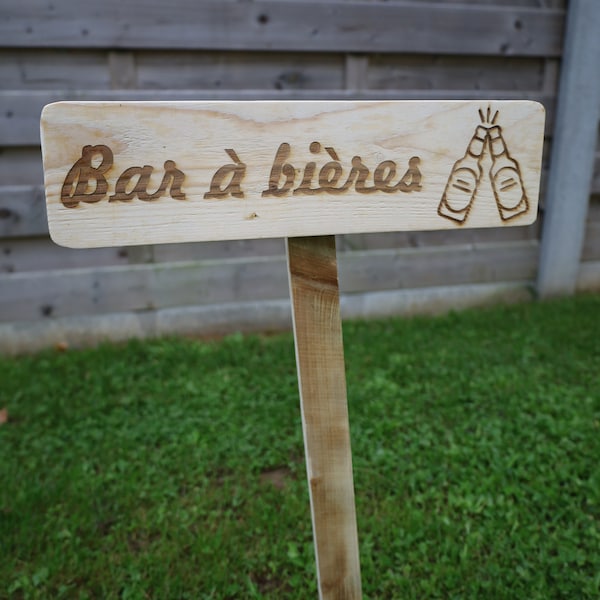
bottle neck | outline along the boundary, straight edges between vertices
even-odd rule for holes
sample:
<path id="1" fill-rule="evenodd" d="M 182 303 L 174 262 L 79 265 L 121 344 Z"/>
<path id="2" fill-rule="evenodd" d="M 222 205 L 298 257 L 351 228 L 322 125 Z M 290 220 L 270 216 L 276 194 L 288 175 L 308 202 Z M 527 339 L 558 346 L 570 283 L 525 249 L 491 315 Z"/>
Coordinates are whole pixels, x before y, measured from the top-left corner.
<path id="1" fill-rule="evenodd" d="M 504 154 L 507 154 L 507 150 L 505 142 L 502 136 L 500 126 L 492 126 L 488 131 L 489 138 L 490 144 L 490 151 L 493 158 L 496 158 Z"/>
<path id="2" fill-rule="evenodd" d="M 475 157 L 479 158 L 482 154 L 485 146 L 487 131 L 484 127 L 478 126 L 468 146 L 467 153 Z"/>

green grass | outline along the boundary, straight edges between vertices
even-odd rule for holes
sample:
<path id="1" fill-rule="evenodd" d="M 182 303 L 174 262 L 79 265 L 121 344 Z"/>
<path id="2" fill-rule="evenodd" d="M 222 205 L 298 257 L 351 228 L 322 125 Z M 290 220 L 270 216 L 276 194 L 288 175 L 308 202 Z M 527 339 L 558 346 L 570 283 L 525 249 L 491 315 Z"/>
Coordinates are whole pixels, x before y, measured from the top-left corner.
<path id="1" fill-rule="evenodd" d="M 288 335 L 261 338 L 235 335 L 217 342 L 171 339 L 0 360 L 0 407 L 8 407 L 10 421 L 0 427 L 0 598 L 153 598 L 316 598 L 316 581 L 292 338 Z M 344 324 L 346 360 L 363 585 L 366 598 L 468 598 L 499 599 L 600 598 L 600 297 L 588 296 L 572 300 L 466 312 L 443 317 Z"/>

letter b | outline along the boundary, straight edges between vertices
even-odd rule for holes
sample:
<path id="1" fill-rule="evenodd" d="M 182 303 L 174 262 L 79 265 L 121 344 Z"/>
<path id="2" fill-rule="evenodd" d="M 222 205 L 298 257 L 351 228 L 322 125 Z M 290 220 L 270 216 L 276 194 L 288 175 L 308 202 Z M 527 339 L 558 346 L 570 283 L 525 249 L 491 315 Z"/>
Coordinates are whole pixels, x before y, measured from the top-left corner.
<path id="1" fill-rule="evenodd" d="M 261 192 L 261 197 L 272 196 L 279 197 L 287 194 L 293 186 L 296 173 L 293 165 L 283 162 L 290 156 L 290 144 L 283 142 L 278 149 L 270 173 L 268 189 Z M 280 188 L 280 185 L 282 176 L 286 178 Z"/>
<path id="2" fill-rule="evenodd" d="M 61 191 L 61 201 L 65 207 L 70 208 L 77 207 L 80 201 L 88 203 L 94 203 L 103 199 L 107 192 L 108 185 L 104 174 L 113 166 L 113 154 L 110 148 L 104 145 L 93 146 L 87 145 L 82 148 L 82 156 L 70 169 L 64 181 Z M 92 166 L 92 159 L 100 153 L 102 159 L 97 167 Z M 93 188 L 88 191 L 91 182 L 95 182 Z"/>

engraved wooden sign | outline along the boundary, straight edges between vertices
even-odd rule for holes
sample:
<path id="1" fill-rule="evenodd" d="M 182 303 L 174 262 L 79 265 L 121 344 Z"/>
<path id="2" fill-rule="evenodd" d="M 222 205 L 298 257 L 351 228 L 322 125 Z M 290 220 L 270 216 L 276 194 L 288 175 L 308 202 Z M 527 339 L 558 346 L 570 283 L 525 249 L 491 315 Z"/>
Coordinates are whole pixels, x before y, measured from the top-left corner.
<path id="1" fill-rule="evenodd" d="M 544 128 L 544 108 L 529 101 L 492 102 L 452 101 L 322 102 L 288 102 L 58 103 L 44 107 L 41 126 L 49 228 L 54 241 L 72 248 L 271 237 L 287 237 L 288 268 L 319 591 L 322 600 L 359 600 L 361 586 L 334 234 L 363 232 L 527 225 L 536 219 Z"/>
<path id="2" fill-rule="evenodd" d="M 49 226 L 52 238 L 61 245 L 83 247 L 390 231 L 527 225 L 536 219 L 544 128 L 544 108 L 531 101 L 381 101 L 285 102 L 260 101 L 254 102 L 62 102 L 46 106 L 40 119 Z"/>

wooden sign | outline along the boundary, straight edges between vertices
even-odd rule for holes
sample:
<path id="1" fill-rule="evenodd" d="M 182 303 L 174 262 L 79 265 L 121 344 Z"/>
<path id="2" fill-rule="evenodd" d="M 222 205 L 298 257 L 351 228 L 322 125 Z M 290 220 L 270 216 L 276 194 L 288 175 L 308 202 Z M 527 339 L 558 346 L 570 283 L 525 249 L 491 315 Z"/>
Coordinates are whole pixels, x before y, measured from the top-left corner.
<path id="1" fill-rule="evenodd" d="M 45 106 L 40 122 L 50 234 L 57 243 L 71 247 L 90 247 L 331 234 L 527 225 L 536 219 L 544 128 L 544 108 L 531 101 L 383 101 L 285 102 L 261 101 L 253 102 L 62 102 Z"/>
<path id="2" fill-rule="evenodd" d="M 362 232 L 527 225 L 536 219 L 544 128 L 544 108 L 535 102 L 299 102 L 57 103 L 44 108 L 41 125 L 48 214 L 51 235 L 56 242 L 73 248 L 269 237 L 287 237 L 288 265 L 302 417 L 320 599 L 326 600 L 359 600 L 361 587 L 334 234 Z"/>

